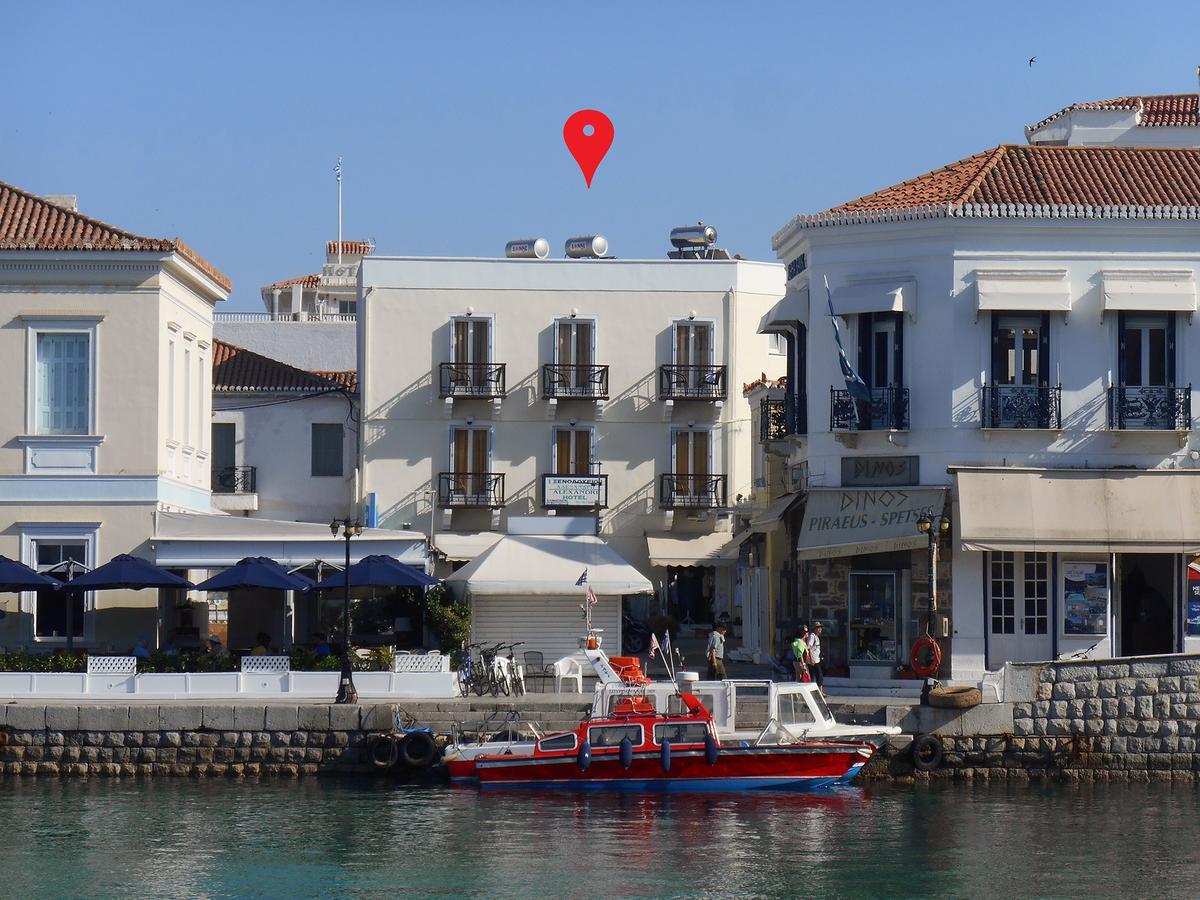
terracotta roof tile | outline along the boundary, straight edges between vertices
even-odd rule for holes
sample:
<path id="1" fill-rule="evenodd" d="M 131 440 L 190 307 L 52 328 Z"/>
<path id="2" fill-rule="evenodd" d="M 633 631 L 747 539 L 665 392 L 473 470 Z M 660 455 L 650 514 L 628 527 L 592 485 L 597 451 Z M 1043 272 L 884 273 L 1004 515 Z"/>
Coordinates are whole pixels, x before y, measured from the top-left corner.
<path id="1" fill-rule="evenodd" d="M 72 210 L 58 206 L 43 198 L 0 181 L 0 250 L 67 251 L 146 251 L 178 254 L 197 267 L 228 292 L 232 287 L 230 280 L 179 238 L 171 239 L 150 238 L 134 234 Z"/>
<path id="2" fill-rule="evenodd" d="M 215 340 L 213 352 L 213 389 L 218 392 L 261 393 L 293 392 L 300 393 L 316 393 L 340 390 L 357 391 L 357 373 L 353 371 L 345 372 L 309 372 L 220 340 Z"/>
<path id="3" fill-rule="evenodd" d="M 1021 207 L 1082 206 L 1109 207 L 1200 208 L 1200 148 L 1090 147 L 1052 147 L 1037 145 L 1004 145 L 837 206 L 812 218 L 846 218 L 840 214 L 901 212 L 918 208 L 941 209 L 952 214 L 974 205 L 999 205 Z"/>
<path id="4" fill-rule="evenodd" d="M 1076 103 L 1063 108 L 1035 124 L 1026 127 L 1026 133 L 1030 133 L 1074 110 L 1082 109 L 1119 110 L 1141 110 L 1137 123 L 1138 127 L 1200 127 L 1200 95 L 1194 94 L 1157 95 L 1124 96 L 1105 100 Z"/>
<path id="5" fill-rule="evenodd" d="M 358 241 L 342 240 L 342 250 L 344 254 L 351 255 L 364 256 L 372 254 L 375 249 L 374 241 Z M 327 256 L 336 256 L 338 250 L 338 240 L 331 240 L 327 242 Z"/>
<path id="6" fill-rule="evenodd" d="M 321 274 L 319 273 L 283 280 L 266 286 L 263 290 L 281 289 L 291 287 L 298 284 L 306 288 L 315 288 L 319 286 Z"/>

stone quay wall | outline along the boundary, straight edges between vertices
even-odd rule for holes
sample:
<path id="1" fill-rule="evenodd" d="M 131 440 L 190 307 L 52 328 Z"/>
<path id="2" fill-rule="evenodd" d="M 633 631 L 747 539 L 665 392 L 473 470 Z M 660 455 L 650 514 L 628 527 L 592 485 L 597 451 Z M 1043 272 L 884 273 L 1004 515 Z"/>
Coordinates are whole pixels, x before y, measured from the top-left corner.
<path id="1" fill-rule="evenodd" d="M 1039 664 L 1010 664 L 1005 671 L 1005 704 L 984 704 L 954 717 L 949 710 L 928 711 L 943 714 L 936 728 L 920 729 L 938 735 L 944 750 L 942 766 L 929 773 L 915 771 L 907 748 L 894 741 L 869 766 L 868 776 L 897 778 L 1020 779 L 1037 778 L 1089 782 L 1120 781 L 1171 781 L 1189 783 L 1200 780 L 1200 655 L 1170 655 L 1121 659 L 1065 661 Z M 962 727 L 990 708 L 1011 707 L 1011 727 Z"/>
<path id="2" fill-rule="evenodd" d="M 393 730 L 394 704 L 365 704 L 356 706 L 275 704 L 81 705 L 20 703 L 0 706 L 0 771 L 5 776 L 160 776 L 209 777 L 347 775 L 371 772 L 364 753 L 368 734 Z"/>

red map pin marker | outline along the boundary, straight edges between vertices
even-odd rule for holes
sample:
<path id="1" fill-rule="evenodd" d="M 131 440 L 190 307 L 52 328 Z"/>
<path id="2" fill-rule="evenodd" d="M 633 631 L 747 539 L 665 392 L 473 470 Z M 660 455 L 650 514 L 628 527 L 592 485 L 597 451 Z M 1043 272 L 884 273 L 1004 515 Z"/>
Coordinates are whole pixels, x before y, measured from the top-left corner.
<path id="1" fill-rule="evenodd" d="M 586 109 L 578 111 L 568 118 L 563 129 L 564 140 L 571 154 L 581 169 L 589 190 L 594 173 L 612 145 L 614 137 L 614 128 L 610 119 L 600 111 Z"/>

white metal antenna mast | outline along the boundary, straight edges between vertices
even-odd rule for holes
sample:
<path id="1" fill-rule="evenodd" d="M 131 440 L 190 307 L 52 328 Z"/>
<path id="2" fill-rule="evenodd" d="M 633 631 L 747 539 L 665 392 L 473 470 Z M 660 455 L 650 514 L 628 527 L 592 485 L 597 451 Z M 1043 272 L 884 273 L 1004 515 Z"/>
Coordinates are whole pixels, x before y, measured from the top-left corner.
<path id="1" fill-rule="evenodd" d="M 335 168 L 338 190 L 338 234 L 337 238 L 338 242 L 337 259 L 339 266 L 342 264 L 342 248 L 343 240 L 342 221 L 343 217 L 342 212 L 342 156 L 338 155 Z"/>

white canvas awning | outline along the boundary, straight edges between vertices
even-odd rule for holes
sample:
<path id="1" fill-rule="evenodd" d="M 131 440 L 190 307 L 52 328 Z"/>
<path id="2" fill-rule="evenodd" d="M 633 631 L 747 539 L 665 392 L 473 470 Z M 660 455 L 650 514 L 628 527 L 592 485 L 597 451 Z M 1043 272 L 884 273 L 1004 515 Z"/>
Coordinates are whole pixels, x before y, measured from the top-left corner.
<path id="1" fill-rule="evenodd" d="M 282 521 L 249 517 L 192 513 L 157 512 L 155 519 L 155 531 L 151 542 L 155 564 L 166 567 L 203 569 L 227 567 L 246 557 L 265 556 L 287 566 L 305 565 L 316 560 L 344 564 L 345 540 L 332 535 L 327 524 Z M 419 532 L 364 529 L 363 533 L 351 540 L 351 562 L 372 554 L 389 555 L 407 564 L 424 567 L 426 552 L 426 537 Z"/>
<path id="2" fill-rule="evenodd" d="M 1099 552 L 1200 553 L 1200 470 L 1094 470 L 990 468 L 954 468 L 958 489 L 960 538 L 964 549 L 984 551 Z"/>
<path id="3" fill-rule="evenodd" d="M 683 567 L 732 565 L 737 559 L 736 551 L 730 553 L 731 545 L 737 546 L 732 536 L 728 531 L 690 535 L 663 534 L 657 535 L 647 535 L 647 548 L 651 565 L 664 567 L 671 566 Z"/>
<path id="4" fill-rule="evenodd" d="M 801 500 L 802 495 L 798 493 L 785 493 L 770 504 L 766 510 L 750 520 L 750 529 L 755 532 L 764 533 L 776 530 L 780 525 L 783 517 L 793 506 Z"/>
<path id="5" fill-rule="evenodd" d="M 809 491 L 797 546 L 797 557 L 801 559 L 831 558 L 918 548 L 926 545 L 928 537 L 917 529 L 917 521 L 924 515 L 939 515 L 944 509 L 946 489 L 939 487 L 891 488 L 814 488 Z"/>
<path id="6" fill-rule="evenodd" d="M 854 283 L 836 289 L 833 293 L 835 312 L 838 316 L 845 315 L 879 312 L 904 312 L 914 319 L 916 315 L 916 282 L 910 279 L 881 279 L 870 281 Z"/>
<path id="7" fill-rule="evenodd" d="M 504 536 L 500 532 L 440 532 L 435 534 L 432 539 L 434 550 L 452 562 L 468 562 L 473 560 L 496 543 Z"/>
<path id="8" fill-rule="evenodd" d="M 764 315 L 759 324 L 758 333 L 763 334 L 776 333 L 783 329 L 793 327 L 798 323 L 807 323 L 809 314 L 809 290 L 806 286 L 798 290 L 790 291 Z"/>
<path id="9" fill-rule="evenodd" d="M 1162 272 L 1127 270 L 1108 270 L 1103 272 L 1104 311 L 1136 311 L 1151 312 L 1174 311 L 1195 312 L 1197 308 L 1196 284 L 1190 272 Z"/>
<path id="10" fill-rule="evenodd" d="M 593 535 L 509 535 L 502 538 L 473 561 L 448 578 L 446 583 L 463 587 L 473 596 L 503 595 L 582 596 L 585 588 L 577 583 L 581 574 L 587 569 L 589 584 L 597 595 L 621 595 L 653 592 L 653 585 L 601 539 Z"/>
<path id="11" fill-rule="evenodd" d="M 1070 288 L 1065 271 L 1061 273 L 1011 273 L 977 274 L 976 281 L 978 311 L 1051 312 L 1070 312 L 1072 303 Z"/>

